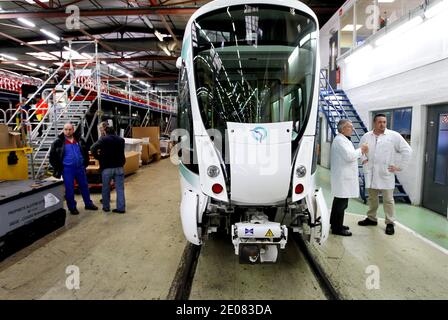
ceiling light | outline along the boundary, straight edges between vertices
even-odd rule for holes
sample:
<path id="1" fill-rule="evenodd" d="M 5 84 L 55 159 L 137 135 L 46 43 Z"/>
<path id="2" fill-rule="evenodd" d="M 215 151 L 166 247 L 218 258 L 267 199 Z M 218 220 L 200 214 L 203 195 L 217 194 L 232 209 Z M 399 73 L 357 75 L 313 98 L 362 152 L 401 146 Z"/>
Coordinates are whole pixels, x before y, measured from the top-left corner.
<path id="1" fill-rule="evenodd" d="M 30 62 L 30 63 L 27 64 L 33 67 L 38 67 L 37 64 L 33 63 Z"/>
<path id="2" fill-rule="evenodd" d="M 350 32 L 354 31 L 354 27 L 353 24 L 347 24 L 343 29 L 342 27 L 341 31 L 346 32 Z M 356 25 L 356 30 L 359 30 L 364 25 Z"/>
<path id="3" fill-rule="evenodd" d="M 392 3 L 396 0 L 378 0 L 378 3 Z"/>
<path id="4" fill-rule="evenodd" d="M 165 47 L 162 48 L 165 53 L 169 56 L 171 56 L 171 54 L 167 48 Z"/>
<path id="5" fill-rule="evenodd" d="M 35 0 L 27 0 L 25 1 L 31 4 L 35 4 Z M 50 0 L 41 0 L 39 1 L 45 3 L 49 1 Z"/>
<path id="6" fill-rule="evenodd" d="M 105 61 L 101 61 L 101 64 L 106 65 L 106 62 Z"/>
<path id="7" fill-rule="evenodd" d="M 34 27 L 32 28 L 36 27 L 36 25 L 30 21 L 26 19 L 22 18 L 18 18 L 18 21 L 30 27 Z"/>
<path id="8" fill-rule="evenodd" d="M 52 40 L 39 40 L 37 41 L 31 41 L 26 43 L 36 45 L 43 44 L 54 44 L 56 43 Z"/>
<path id="9" fill-rule="evenodd" d="M 12 56 L 6 54 L 0 53 L 0 56 L 2 56 L 7 59 L 17 61 L 15 60 L 19 60 L 18 59 Z"/>
<path id="10" fill-rule="evenodd" d="M 75 54 L 79 55 L 80 54 L 76 51 L 66 46 L 64 46 L 63 49 L 64 49 Z"/>
<path id="11" fill-rule="evenodd" d="M 156 30 L 154 33 L 157 38 L 162 42 L 163 42 L 163 36 L 160 32 Z"/>
<path id="12" fill-rule="evenodd" d="M 124 74 L 129 78 L 133 78 L 133 76 L 127 73 Z"/>
<path id="13" fill-rule="evenodd" d="M 90 55 L 86 53 L 82 53 L 81 55 L 91 60 L 93 60 L 93 57 Z"/>
<path id="14" fill-rule="evenodd" d="M 31 70 L 43 73 L 48 74 L 48 72 L 42 71 L 38 69 L 25 65 L 18 63 L 15 65 L 22 67 L 22 68 L 31 69 Z"/>
<path id="15" fill-rule="evenodd" d="M 49 37 L 57 41 L 61 40 L 60 39 L 58 36 L 44 29 L 40 29 L 40 31 Z"/>

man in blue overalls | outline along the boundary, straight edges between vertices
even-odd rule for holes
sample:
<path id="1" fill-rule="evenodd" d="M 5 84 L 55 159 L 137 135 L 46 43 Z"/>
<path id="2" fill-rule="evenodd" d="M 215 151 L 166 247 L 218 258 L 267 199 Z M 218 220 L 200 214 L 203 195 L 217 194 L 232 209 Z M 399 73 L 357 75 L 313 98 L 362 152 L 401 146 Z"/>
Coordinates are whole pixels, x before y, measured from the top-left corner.
<path id="1" fill-rule="evenodd" d="M 94 205 L 90 197 L 85 169 L 89 162 L 88 150 L 84 141 L 79 134 L 74 132 L 74 126 L 70 123 L 65 123 L 63 131 L 53 143 L 50 152 L 50 163 L 54 170 L 54 176 L 58 178 L 62 176 L 64 181 L 67 206 L 71 214 L 75 215 L 80 214 L 76 207 L 76 203 L 74 195 L 74 181 L 76 180 L 84 202 L 86 210 L 98 210 L 98 207 Z"/>

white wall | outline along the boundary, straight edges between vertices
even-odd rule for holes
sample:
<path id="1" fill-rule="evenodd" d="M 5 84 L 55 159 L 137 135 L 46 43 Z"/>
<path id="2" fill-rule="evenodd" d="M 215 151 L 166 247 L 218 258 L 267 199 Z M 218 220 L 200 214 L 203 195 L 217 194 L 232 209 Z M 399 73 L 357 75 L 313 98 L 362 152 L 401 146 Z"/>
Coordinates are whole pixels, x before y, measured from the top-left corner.
<path id="1" fill-rule="evenodd" d="M 425 150 L 427 106 L 434 104 L 448 102 L 448 7 L 436 16 L 426 20 L 381 45 L 377 45 L 372 41 L 370 50 L 353 54 L 347 59 L 340 59 L 339 63 L 341 70 L 341 87 L 347 94 L 366 125 L 371 129 L 371 111 L 406 107 L 412 107 L 412 137 L 411 146 L 413 150 L 413 160 L 406 171 L 398 176 L 410 197 L 413 204 L 421 205 L 424 170 L 424 154 Z M 323 31 L 330 30 L 333 26 L 325 25 Z M 322 53 L 322 62 L 329 59 Z M 321 154 L 327 154 L 323 149 Z M 321 42 L 324 42 L 325 34 Z"/>
<path id="2" fill-rule="evenodd" d="M 441 14 L 436 18 L 424 22 L 386 44 L 374 48 L 367 54 L 359 54 L 348 63 L 341 63 L 341 70 L 342 86 L 365 123 L 371 128 L 371 111 L 405 107 L 413 107 L 411 136 L 412 137 L 411 146 L 413 150 L 413 160 L 408 169 L 398 176 L 410 197 L 413 204 L 421 204 L 424 172 L 424 159 L 426 132 L 426 122 L 427 106 L 432 104 L 448 102 L 448 32 L 441 32 L 448 29 L 448 11 L 447 14 Z"/>

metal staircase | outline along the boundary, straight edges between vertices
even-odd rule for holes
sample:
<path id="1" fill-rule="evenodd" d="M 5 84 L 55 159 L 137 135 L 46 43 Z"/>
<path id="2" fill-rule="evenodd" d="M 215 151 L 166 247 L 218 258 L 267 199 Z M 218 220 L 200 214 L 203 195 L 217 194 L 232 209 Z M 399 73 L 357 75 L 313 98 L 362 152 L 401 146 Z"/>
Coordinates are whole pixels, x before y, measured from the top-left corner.
<path id="1" fill-rule="evenodd" d="M 337 134 L 337 123 L 342 119 L 347 119 L 352 122 L 354 129 L 352 134 L 351 141 L 357 149 L 361 138 L 368 130 L 351 102 L 343 90 L 334 90 L 330 84 L 325 73 L 321 71 L 320 76 L 320 85 L 319 106 L 320 110 L 325 116 L 329 127 L 332 133 L 333 139 Z M 396 182 L 396 186 L 393 197 L 402 199 L 405 202 L 410 204 L 411 202 L 409 197 L 395 175 Z M 365 184 L 365 180 L 363 172 L 362 165 L 359 165 L 359 184 L 361 197 L 366 204 L 368 196 Z"/>
<path id="2" fill-rule="evenodd" d="M 49 166 L 49 156 L 51 145 L 53 142 L 62 131 L 65 123 L 69 122 L 73 124 L 76 130 L 80 125 L 82 136 L 86 137 L 85 122 L 86 115 L 97 100 L 100 91 L 96 89 L 97 95 L 93 100 L 87 100 L 98 86 L 94 85 L 90 87 L 90 91 L 86 88 L 87 82 L 75 87 L 76 78 L 71 68 L 60 81 L 55 84 L 50 84 L 55 83 L 59 72 L 69 61 L 70 57 L 49 77 L 23 105 L 29 105 L 34 98 L 40 94 L 42 98 L 41 103 L 49 106 L 41 109 L 44 113 L 40 122 L 36 116 L 38 109 L 31 109 L 22 116 L 22 126 L 26 126 L 29 138 L 29 143 L 33 151 L 29 156 L 29 176 L 34 179 L 38 179 L 45 175 Z M 78 70 L 79 74 L 88 69 L 92 69 L 92 79 L 97 79 L 97 70 L 94 57 L 91 62 L 85 64 L 83 68 Z M 17 109 L 8 120 L 7 125 L 13 125 L 15 121 L 24 111 Z M 87 130 L 90 134 L 91 127 Z"/>

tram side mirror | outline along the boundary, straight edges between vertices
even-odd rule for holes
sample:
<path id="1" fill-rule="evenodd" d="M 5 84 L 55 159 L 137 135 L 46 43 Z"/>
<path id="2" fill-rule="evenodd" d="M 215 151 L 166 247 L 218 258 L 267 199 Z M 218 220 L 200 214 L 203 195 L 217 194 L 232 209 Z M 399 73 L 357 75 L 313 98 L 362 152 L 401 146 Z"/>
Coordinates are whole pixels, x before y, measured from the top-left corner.
<path id="1" fill-rule="evenodd" d="M 182 57 L 178 57 L 176 61 L 176 67 L 179 69 L 181 69 L 182 65 Z"/>

